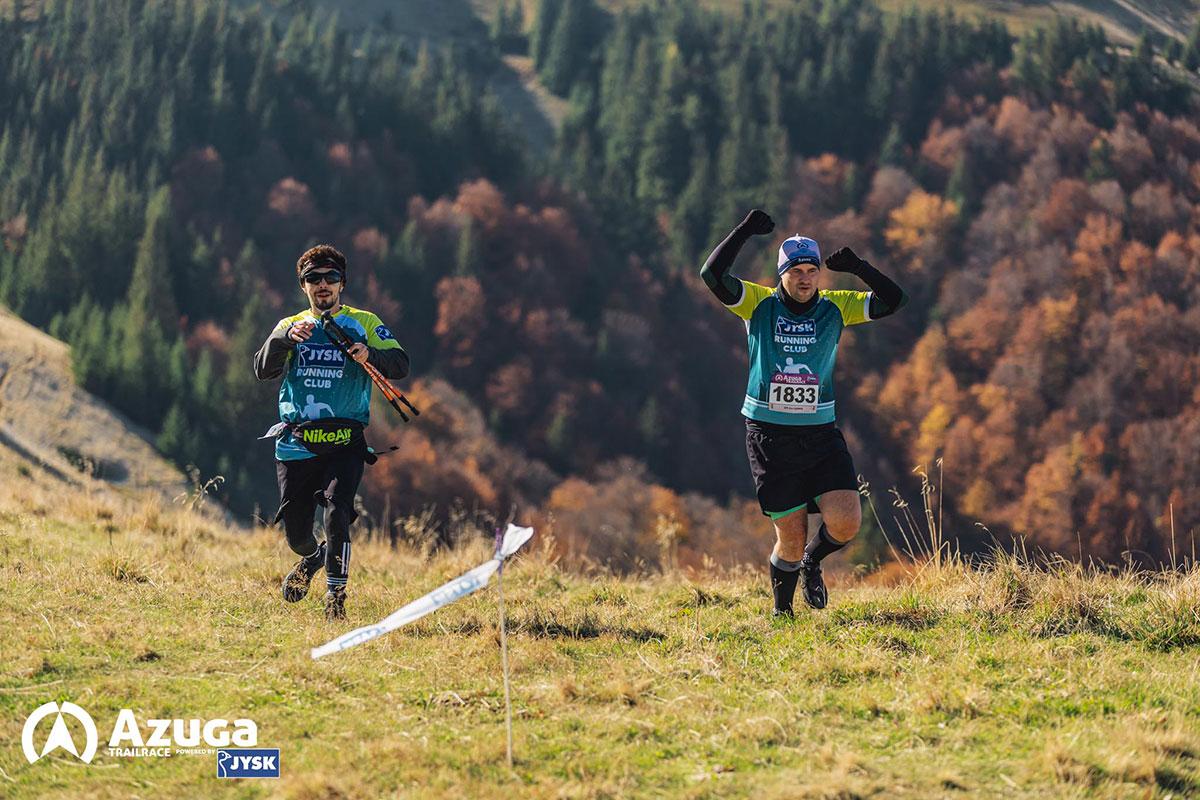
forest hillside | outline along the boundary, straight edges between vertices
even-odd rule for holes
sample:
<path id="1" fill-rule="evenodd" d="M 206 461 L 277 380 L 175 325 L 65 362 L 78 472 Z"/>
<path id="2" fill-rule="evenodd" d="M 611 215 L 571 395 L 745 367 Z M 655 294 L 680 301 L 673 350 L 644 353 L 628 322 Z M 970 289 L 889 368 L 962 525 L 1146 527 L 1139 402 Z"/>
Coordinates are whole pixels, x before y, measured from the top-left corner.
<path id="1" fill-rule="evenodd" d="M 556 541 L 573 564 L 627 570 L 760 560 L 766 526 L 751 500 L 738 409 L 745 376 L 745 336 L 696 276 L 708 251 L 754 205 L 773 213 L 779 236 L 802 230 L 829 251 L 847 244 L 895 278 L 913 299 L 899 315 L 846 334 L 838 365 L 840 423 L 878 508 L 852 557 L 866 566 L 886 559 L 904 518 L 900 497 L 916 498 L 926 476 L 964 553 L 1023 538 L 1036 549 L 1113 563 L 1166 564 L 1200 523 L 1200 131 L 1195 123 L 1200 27 L 1177 39 L 1143 35 L 1131 49 L 1071 16 L 1018 31 L 995 19 L 921 8 L 884 11 L 862 0 L 750 4 L 743 14 L 677 0 L 641 6 L 553 0 L 496 15 L 475 47 L 425 46 L 383 26 L 351 31 L 317 11 L 194 0 L 126 0 L 111 4 L 64 2 L 12 5 L 0 19 L 0 232 L 0 300 L 24 320 L 70 343 L 76 379 L 143 429 L 163 456 L 221 482 L 217 498 L 244 521 L 277 505 L 270 446 L 255 439 L 275 420 L 275 386 L 254 381 L 248 361 L 274 323 L 302 308 L 293 268 L 297 255 L 316 241 L 334 242 L 351 257 L 348 302 L 378 312 L 413 356 L 414 379 L 403 387 L 427 413 L 405 428 L 377 407 L 371 439 L 401 448 L 371 469 L 362 497 L 365 525 L 389 541 L 405 538 L 402 519 L 425 512 L 443 542 L 458 519 L 521 516 L 560 526 Z M 523 58 L 565 111 L 550 149 L 532 147 L 479 77 L 511 54 Z M 739 274 L 769 283 L 776 241 L 764 241 L 741 255 Z M 825 276 L 828 288 L 856 286 L 847 276 Z"/>

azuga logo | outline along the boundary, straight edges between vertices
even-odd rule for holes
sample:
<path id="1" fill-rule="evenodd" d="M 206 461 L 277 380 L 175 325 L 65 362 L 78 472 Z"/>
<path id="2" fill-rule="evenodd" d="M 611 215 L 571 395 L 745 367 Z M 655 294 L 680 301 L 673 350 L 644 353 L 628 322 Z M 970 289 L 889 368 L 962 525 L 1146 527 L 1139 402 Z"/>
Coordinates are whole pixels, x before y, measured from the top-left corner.
<path id="1" fill-rule="evenodd" d="M 217 752 L 217 778 L 278 778 L 280 775 L 279 748 L 269 749 L 222 749 Z"/>
<path id="2" fill-rule="evenodd" d="M 94 757 L 98 747 L 98 734 L 96 726 L 90 715 L 78 705 L 70 702 L 57 703 L 52 701 L 44 704 L 33 711 L 25 723 L 22 734 L 22 745 L 25 757 L 32 764 L 57 749 L 63 749 L 85 763 L 90 763 Z M 80 722 L 84 728 L 86 739 L 83 753 L 79 751 L 63 718 L 64 714 L 70 715 Z M 40 752 L 35 749 L 33 739 L 38 724 L 46 717 L 57 712 L 53 726 Z"/>
<path id="3" fill-rule="evenodd" d="M 330 366 L 339 367 L 344 366 L 345 360 L 344 353 L 334 344 L 298 344 L 296 350 L 301 368 L 324 366 Z"/>
<path id="4" fill-rule="evenodd" d="M 388 328 L 385 325 L 381 324 L 375 328 L 376 335 L 382 340 L 391 340 L 395 338 Z"/>
<path id="5" fill-rule="evenodd" d="M 816 332 L 814 319 L 810 318 L 792 321 L 782 316 L 776 318 L 775 334 L 778 336 L 815 336 Z"/>

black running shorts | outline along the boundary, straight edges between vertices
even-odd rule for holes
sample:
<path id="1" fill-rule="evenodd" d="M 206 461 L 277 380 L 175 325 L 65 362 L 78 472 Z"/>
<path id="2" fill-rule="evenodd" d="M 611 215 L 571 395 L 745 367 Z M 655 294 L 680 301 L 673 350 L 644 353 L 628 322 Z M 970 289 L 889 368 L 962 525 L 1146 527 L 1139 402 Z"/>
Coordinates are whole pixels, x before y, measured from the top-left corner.
<path id="1" fill-rule="evenodd" d="M 746 448 L 758 500 L 763 514 L 772 517 L 806 504 L 826 492 L 843 489 L 858 490 L 857 473 L 843 436 L 833 423 L 808 426 L 785 426 L 746 419 Z"/>

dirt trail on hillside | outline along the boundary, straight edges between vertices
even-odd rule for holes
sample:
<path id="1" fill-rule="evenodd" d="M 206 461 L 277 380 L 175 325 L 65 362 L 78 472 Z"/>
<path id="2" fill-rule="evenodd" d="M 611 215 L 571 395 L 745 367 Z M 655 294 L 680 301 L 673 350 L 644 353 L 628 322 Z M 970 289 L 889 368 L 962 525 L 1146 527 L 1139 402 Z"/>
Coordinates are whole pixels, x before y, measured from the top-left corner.
<path id="1" fill-rule="evenodd" d="M 1187 37 L 1196 18 L 1197 9 L 1193 7 L 1189 10 L 1182 8 L 1180 3 L 1148 2 L 1132 2 L 1128 0 L 1074 0 L 1060 2 L 1056 0 L 1049 5 L 1063 15 L 1079 17 L 1084 22 L 1099 24 L 1113 38 L 1127 44 L 1134 44 L 1144 29 L 1149 29 L 1162 35 L 1182 39 Z"/>

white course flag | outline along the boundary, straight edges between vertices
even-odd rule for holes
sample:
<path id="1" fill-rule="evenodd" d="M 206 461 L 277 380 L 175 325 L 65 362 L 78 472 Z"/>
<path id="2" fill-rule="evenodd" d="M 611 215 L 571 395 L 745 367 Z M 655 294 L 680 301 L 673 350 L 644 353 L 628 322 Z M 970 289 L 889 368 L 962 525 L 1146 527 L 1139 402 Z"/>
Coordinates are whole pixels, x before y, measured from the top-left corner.
<path id="1" fill-rule="evenodd" d="M 311 650 L 312 659 L 317 659 L 327 655 L 345 650 L 397 629 L 486 586 L 492 576 L 500 567 L 503 561 L 515 553 L 534 534 L 531 527 L 519 527 L 510 523 L 493 558 L 417 600 L 406 605 L 376 624 L 361 627 Z"/>

